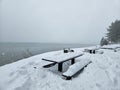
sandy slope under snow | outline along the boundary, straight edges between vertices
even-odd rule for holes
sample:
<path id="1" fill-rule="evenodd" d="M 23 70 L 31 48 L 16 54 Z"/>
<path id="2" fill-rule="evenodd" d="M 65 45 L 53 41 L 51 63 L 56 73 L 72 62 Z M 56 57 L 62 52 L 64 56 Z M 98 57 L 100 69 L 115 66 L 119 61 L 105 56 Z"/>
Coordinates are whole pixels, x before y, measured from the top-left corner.
<path id="1" fill-rule="evenodd" d="M 89 67 L 86 67 L 82 73 L 81 73 L 76 77 L 69 81 L 62 79 L 61 74 L 63 73 L 59 73 L 57 70 L 57 65 L 47 69 L 46 68 L 42 68 L 42 65 L 46 64 L 46 62 L 41 60 L 44 57 L 48 57 L 59 53 L 62 51 L 50 52 L 39 55 L 34 56 L 30 58 L 24 59 L 17 62 L 0 67 L 0 90 L 120 90 L 120 51 L 115 52 L 112 50 L 106 50 L 108 49 L 102 51 L 104 51 L 104 54 L 93 54 L 85 53 L 83 56 L 76 59 L 76 62 L 83 59 L 89 59 L 93 62 L 87 66 Z M 67 61 L 64 65 L 64 73 L 68 68 L 70 63 L 68 62 Z M 83 50 L 83 48 L 79 49 L 76 49 L 74 50 L 78 52 Z"/>

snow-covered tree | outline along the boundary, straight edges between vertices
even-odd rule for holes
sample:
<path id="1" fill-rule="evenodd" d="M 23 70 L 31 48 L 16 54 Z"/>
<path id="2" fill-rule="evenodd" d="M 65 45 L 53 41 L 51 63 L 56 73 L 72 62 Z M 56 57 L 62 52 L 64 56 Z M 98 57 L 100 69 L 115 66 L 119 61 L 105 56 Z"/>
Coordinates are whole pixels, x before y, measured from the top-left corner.
<path id="1" fill-rule="evenodd" d="M 118 20 L 117 19 L 114 23 L 113 21 L 107 30 L 109 32 L 107 34 L 108 40 L 112 42 L 113 43 L 119 43 L 120 41 L 120 21 Z"/>
<path id="2" fill-rule="evenodd" d="M 101 46 L 109 44 L 108 43 L 108 42 L 107 38 L 104 38 L 104 36 L 101 40 L 100 44 Z"/>

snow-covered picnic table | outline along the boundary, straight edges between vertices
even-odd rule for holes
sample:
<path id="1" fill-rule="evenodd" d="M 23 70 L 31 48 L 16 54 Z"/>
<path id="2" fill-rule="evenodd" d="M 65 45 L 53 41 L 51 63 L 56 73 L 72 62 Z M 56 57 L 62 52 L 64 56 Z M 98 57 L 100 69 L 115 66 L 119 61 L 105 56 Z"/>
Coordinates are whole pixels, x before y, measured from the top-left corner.
<path id="1" fill-rule="evenodd" d="M 49 61 L 50 62 L 54 62 L 51 64 L 45 66 L 47 66 L 51 65 L 51 66 L 55 64 L 58 64 L 58 71 L 62 72 L 62 66 L 63 62 L 65 62 L 71 60 L 71 64 L 74 64 L 75 62 L 75 58 L 82 56 L 84 54 L 81 52 L 71 52 L 67 53 L 60 53 L 47 57 L 42 58 L 42 60 Z"/>
<path id="2" fill-rule="evenodd" d="M 95 54 L 98 49 L 99 51 L 100 47 L 98 46 L 93 46 L 95 47 L 91 47 L 84 49 L 84 52 L 88 52 L 92 54 Z"/>

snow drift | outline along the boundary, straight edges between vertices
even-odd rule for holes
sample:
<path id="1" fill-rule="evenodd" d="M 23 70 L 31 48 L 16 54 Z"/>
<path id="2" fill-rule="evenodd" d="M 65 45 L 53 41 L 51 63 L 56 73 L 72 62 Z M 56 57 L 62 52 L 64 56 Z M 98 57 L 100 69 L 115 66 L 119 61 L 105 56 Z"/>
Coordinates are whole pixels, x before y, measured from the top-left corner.
<path id="1" fill-rule="evenodd" d="M 62 73 L 58 72 L 56 68 L 57 68 L 57 65 L 47 69 L 42 67 L 46 62 L 42 60 L 41 61 L 42 57 L 47 57 L 58 54 L 59 53 L 63 51 L 58 51 L 50 52 L 38 55 L 28 58 L 0 67 L 0 90 L 120 90 L 120 51 L 115 52 L 112 50 L 103 49 L 104 54 L 94 54 L 84 53 L 84 55 L 83 56 L 76 59 L 76 62 L 78 62 L 83 59 L 87 59 L 86 58 L 92 61 L 92 63 L 85 68 L 83 72 L 73 79 L 69 81 L 67 81 L 61 78 Z M 65 69 L 63 73 L 69 68 L 69 62 L 64 63 Z M 77 49 L 73 49 L 76 51 L 82 51 L 86 48 L 79 48 Z"/>

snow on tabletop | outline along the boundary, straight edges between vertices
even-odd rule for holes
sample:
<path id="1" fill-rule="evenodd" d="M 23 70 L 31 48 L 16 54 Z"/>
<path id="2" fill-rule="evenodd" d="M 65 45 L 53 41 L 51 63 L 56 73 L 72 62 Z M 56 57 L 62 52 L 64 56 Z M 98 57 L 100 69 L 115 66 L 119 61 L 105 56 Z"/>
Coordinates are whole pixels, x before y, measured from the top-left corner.
<path id="1" fill-rule="evenodd" d="M 93 46 L 85 48 L 85 50 L 95 50 L 100 49 L 100 46 L 98 44 L 97 46 Z"/>
<path id="2" fill-rule="evenodd" d="M 73 75 L 83 68 L 92 61 L 88 60 L 90 59 L 84 59 L 80 60 L 81 61 L 74 63 L 76 64 L 71 65 L 65 73 L 63 73 L 63 75 L 68 76 L 72 76 Z"/>
<path id="3" fill-rule="evenodd" d="M 58 62 L 64 61 L 70 58 L 72 58 L 78 56 L 83 55 L 83 52 L 79 51 L 74 51 L 76 52 L 70 52 L 66 53 L 60 52 L 56 54 L 46 57 L 43 57 L 43 58 L 51 61 Z"/>
<path id="4" fill-rule="evenodd" d="M 116 44 L 112 45 L 105 45 L 101 47 L 103 48 L 109 48 L 113 49 L 120 48 L 120 44 Z"/>

